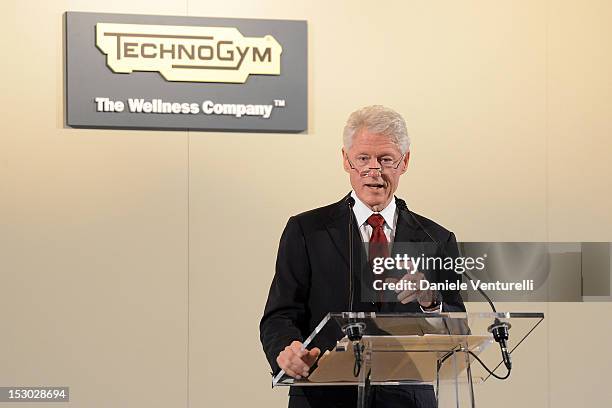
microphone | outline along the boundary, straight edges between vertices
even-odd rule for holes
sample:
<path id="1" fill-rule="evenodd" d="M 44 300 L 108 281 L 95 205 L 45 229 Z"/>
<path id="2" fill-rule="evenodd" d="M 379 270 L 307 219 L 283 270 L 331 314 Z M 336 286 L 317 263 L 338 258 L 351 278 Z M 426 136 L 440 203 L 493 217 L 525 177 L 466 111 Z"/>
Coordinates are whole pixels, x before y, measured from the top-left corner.
<path id="1" fill-rule="evenodd" d="M 507 347 L 507 341 L 509 337 L 509 330 L 511 326 L 509 323 L 500 321 L 497 317 L 492 324 L 488 327 L 488 331 L 492 333 L 495 341 L 500 344 L 500 347 L 504 364 L 510 373 L 510 371 L 512 366 L 511 357 Z M 403 210 L 409 213 L 411 217 L 426 234 L 442 251 L 444 256 L 448 256 L 446 250 L 429 232 L 412 212 L 408 208 L 406 202 L 402 199 L 396 197 L 396 205 L 400 212 Z M 484 290 L 479 285 L 476 290 L 486 299 L 494 313 L 498 313 L 493 302 Z M 465 271 L 460 275 L 465 275 L 468 279 L 473 280 L 471 276 Z"/>
<path id="2" fill-rule="evenodd" d="M 354 377 L 358 377 L 361 369 L 362 363 L 362 353 L 364 350 L 364 346 L 361 341 L 364 334 L 366 328 L 366 324 L 362 322 L 357 322 L 353 319 L 349 319 L 349 323 L 343 326 L 342 329 L 343 331 L 351 342 L 353 347 L 354 361 L 353 373 Z"/>
<path id="3" fill-rule="evenodd" d="M 444 257 L 448 255 L 445 249 L 428 231 L 416 217 L 408 208 L 404 200 L 396 198 L 396 205 L 400 210 L 404 210 L 408 212 L 412 218 L 426 234 L 443 252 Z M 476 288 L 487 301 L 492 309 L 493 312 L 498 313 L 492 301 L 485 291 L 479 286 Z M 471 276 L 465 271 L 461 275 L 465 275 L 468 279 L 473 280 Z"/>
<path id="4" fill-rule="evenodd" d="M 353 350 L 355 361 L 353 371 L 354 376 L 357 377 L 361 369 L 363 345 L 361 343 L 361 339 L 365 330 L 365 324 L 362 322 L 356 322 L 352 319 L 349 319 L 349 323 L 342 328 L 345 333 L 353 345 Z M 350 194 L 345 200 L 349 210 L 348 226 L 349 246 L 349 311 L 353 313 L 353 301 L 354 297 L 353 278 L 353 226 L 354 218 L 353 207 L 355 203 L 355 200 Z"/>
<path id="5" fill-rule="evenodd" d="M 353 228 L 354 218 L 353 207 L 355 203 L 355 199 L 350 195 L 344 200 L 349 210 L 348 227 L 349 247 L 349 300 L 349 311 L 352 312 L 353 310 L 354 293 L 353 282 Z"/>
<path id="6" fill-rule="evenodd" d="M 347 198 L 346 196 L 345 203 L 352 209 L 355 203 L 355 200 L 350 194 Z"/>
<path id="7" fill-rule="evenodd" d="M 509 371 L 511 370 L 512 364 L 510 353 L 508 352 L 507 345 L 507 341 L 509 337 L 509 330 L 511 326 L 509 323 L 503 322 L 496 318 L 493 324 L 488 327 L 488 331 L 493 334 L 494 340 L 500 344 L 501 351 L 504 364 Z"/>

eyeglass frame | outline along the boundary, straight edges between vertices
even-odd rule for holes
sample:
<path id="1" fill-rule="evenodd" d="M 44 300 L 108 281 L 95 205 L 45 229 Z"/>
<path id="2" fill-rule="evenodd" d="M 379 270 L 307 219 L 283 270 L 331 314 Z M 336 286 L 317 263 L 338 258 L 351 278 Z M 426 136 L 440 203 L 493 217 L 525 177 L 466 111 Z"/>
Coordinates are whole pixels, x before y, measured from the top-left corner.
<path id="1" fill-rule="evenodd" d="M 348 155 L 345 151 L 345 155 L 351 169 L 358 171 L 361 177 L 365 177 L 373 170 L 377 170 L 382 174 L 385 169 L 389 169 L 396 170 L 398 169 L 403 159 L 405 158 L 406 154 L 402 154 L 400 158 L 397 160 L 397 164 L 394 166 L 386 167 L 382 165 L 378 159 L 376 160 L 380 167 L 376 168 L 368 167 L 369 168 L 364 167 L 363 170 L 359 170 L 352 162 L 348 156 Z M 370 159 L 371 161 L 371 156 Z"/>

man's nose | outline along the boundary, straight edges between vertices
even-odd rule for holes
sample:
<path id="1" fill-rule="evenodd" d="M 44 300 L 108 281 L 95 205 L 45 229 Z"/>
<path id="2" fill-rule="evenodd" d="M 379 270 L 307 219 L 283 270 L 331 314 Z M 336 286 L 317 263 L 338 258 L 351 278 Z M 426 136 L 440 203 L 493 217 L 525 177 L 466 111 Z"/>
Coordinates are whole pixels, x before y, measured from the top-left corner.
<path id="1" fill-rule="evenodd" d="M 367 169 L 366 170 L 364 174 L 367 177 L 378 178 L 382 176 L 382 169 L 380 166 L 377 168 L 373 168 L 371 167 Z"/>
<path id="2" fill-rule="evenodd" d="M 380 163 L 376 157 L 371 157 L 369 162 L 368 163 L 367 168 L 370 169 L 381 169 L 382 167 Z"/>

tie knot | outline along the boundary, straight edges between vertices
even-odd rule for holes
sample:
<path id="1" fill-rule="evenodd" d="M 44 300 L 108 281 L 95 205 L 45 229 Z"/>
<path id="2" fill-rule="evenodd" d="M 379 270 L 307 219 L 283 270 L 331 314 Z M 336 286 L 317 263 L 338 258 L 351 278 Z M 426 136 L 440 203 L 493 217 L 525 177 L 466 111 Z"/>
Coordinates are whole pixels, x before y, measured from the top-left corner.
<path id="1" fill-rule="evenodd" d="M 367 220 L 366 222 L 373 228 L 382 227 L 385 221 L 383 216 L 379 214 L 372 214 Z"/>

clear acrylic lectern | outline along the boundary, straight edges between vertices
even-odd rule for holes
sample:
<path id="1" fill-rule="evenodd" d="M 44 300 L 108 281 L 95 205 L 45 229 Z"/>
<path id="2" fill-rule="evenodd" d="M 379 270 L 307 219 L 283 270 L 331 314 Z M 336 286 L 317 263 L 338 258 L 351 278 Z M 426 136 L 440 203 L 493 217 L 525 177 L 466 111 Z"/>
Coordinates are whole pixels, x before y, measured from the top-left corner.
<path id="1" fill-rule="evenodd" d="M 328 314 L 304 342 L 305 349 L 324 330 L 349 335 L 338 338 L 335 348 L 323 352 L 308 378 L 299 380 L 289 377 L 282 371 L 273 378 L 273 386 L 325 386 L 354 385 L 358 387 L 358 408 L 367 407 L 367 394 L 371 385 L 381 385 L 394 386 L 416 384 L 431 384 L 434 388 L 439 407 L 476 407 L 473 384 L 487 381 L 491 376 L 476 360 L 474 356 L 478 356 L 496 375 L 504 375 L 506 371 L 499 348 L 491 333 L 491 328 L 502 323 L 509 331 L 508 348 L 511 355 L 533 331 L 544 318 L 543 313 L 508 312 L 500 313 L 416 313 L 384 314 L 372 312 L 344 312 Z"/>

